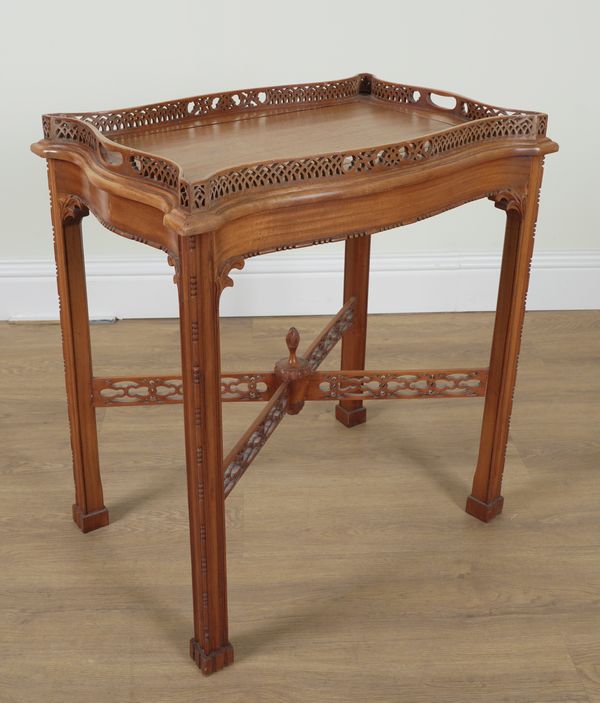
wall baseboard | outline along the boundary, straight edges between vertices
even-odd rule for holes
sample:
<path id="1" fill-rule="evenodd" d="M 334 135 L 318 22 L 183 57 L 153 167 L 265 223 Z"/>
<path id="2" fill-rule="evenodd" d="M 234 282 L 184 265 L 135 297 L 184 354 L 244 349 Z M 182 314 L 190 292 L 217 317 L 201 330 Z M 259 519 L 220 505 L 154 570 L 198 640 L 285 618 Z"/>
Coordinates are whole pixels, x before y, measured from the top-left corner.
<path id="1" fill-rule="evenodd" d="M 439 253 L 373 254 L 371 264 L 370 313 L 486 311 L 495 309 L 499 270 L 500 256 L 492 253 Z M 221 302 L 222 316 L 330 314 L 337 311 L 341 305 L 343 270 L 343 258 L 339 253 L 312 257 L 292 252 L 249 259 L 244 270 L 232 272 L 235 288 L 225 290 Z M 172 282 L 173 270 L 165 262 L 153 259 L 113 260 L 92 260 L 87 263 L 88 289 L 91 319 L 174 317 L 178 315 L 176 288 Z M 528 310 L 600 309 L 600 250 L 578 251 L 539 252 L 534 257 L 528 303 Z M 0 319 L 16 321 L 59 319 L 53 261 L 0 260 Z"/>

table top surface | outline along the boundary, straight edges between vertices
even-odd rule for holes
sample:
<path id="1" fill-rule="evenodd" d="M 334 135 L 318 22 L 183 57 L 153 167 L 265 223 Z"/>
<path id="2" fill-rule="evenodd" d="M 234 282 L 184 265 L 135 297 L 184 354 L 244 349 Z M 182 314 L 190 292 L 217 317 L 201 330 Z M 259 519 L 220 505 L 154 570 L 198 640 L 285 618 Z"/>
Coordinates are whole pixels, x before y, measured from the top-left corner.
<path id="1" fill-rule="evenodd" d="M 464 156 L 478 149 L 546 141 L 547 116 L 543 113 L 494 107 L 449 92 L 382 81 L 369 74 L 360 74 L 352 78 L 329 82 L 259 88 L 206 95 L 105 112 L 43 115 L 44 139 L 32 147 L 39 155 L 56 158 L 58 152 L 78 152 L 93 168 L 138 184 L 140 188 L 157 186 L 172 193 L 180 209 L 189 212 L 208 210 L 226 200 L 259 191 L 293 185 L 299 188 L 319 180 L 361 178 L 383 171 L 416 168 L 431 161 Z"/>
<path id="2" fill-rule="evenodd" d="M 295 159 L 306 155 L 363 150 L 378 145 L 392 144 L 412 140 L 444 130 L 465 121 L 452 113 L 437 113 L 400 104 L 382 102 L 368 96 L 359 95 L 341 103 L 318 107 L 304 107 L 278 112 L 261 111 L 232 119 L 226 115 L 221 119 L 188 122 L 155 130 L 131 131 L 113 136 L 112 140 L 125 146 L 164 157 L 180 165 L 184 178 L 192 181 L 206 179 L 224 170 L 251 163 Z"/>

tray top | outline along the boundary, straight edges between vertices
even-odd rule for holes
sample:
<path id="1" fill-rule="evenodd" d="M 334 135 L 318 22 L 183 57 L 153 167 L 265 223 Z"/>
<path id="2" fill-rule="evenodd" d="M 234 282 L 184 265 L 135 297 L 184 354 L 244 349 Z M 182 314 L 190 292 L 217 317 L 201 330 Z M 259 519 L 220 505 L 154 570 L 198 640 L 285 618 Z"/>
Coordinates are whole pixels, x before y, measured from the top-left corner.
<path id="1" fill-rule="evenodd" d="M 112 137 L 114 142 L 175 161 L 182 169 L 183 177 L 188 180 L 207 179 L 219 172 L 245 164 L 266 161 L 296 159 L 304 155 L 361 150 L 380 144 L 390 144 L 412 140 L 461 124 L 464 120 L 451 113 L 443 114 L 375 100 L 369 96 L 357 96 L 339 104 L 271 113 L 267 111 L 245 115 L 241 118 L 187 123 L 150 131 L 131 131 Z"/>
<path id="2" fill-rule="evenodd" d="M 41 156 L 59 151 L 83 152 L 95 168 L 151 185 L 157 185 L 173 194 L 178 208 L 187 211 L 206 210 L 226 200 L 254 190 L 294 185 L 316 179 L 365 178 L 369 173 L 393 169 L 417 168 L 420 164 L 500 142 L 514 146 L 546 139 L 547 116 L 542 113 L 494 107 L 443 91 L 382 81 L 369 74 L 332 82 L 262 88 L 207 95 L 109 112 L 43 115 L 44 139 L 33 147 Z"/>

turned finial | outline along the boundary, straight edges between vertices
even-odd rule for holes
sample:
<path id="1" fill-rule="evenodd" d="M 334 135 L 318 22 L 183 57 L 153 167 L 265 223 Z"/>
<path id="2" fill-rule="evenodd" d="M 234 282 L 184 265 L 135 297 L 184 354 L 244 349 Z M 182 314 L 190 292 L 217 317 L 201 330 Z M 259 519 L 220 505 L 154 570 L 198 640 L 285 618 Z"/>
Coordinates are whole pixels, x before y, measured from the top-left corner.
<path id="1" fill-rule="evenodd" d="M 288 358 L 280 359 L 275 365 L 274 372 L 276 377 L 280 383 L 288 384 L 289 392 L 287 411 L 288 414 L 297 414 L 302 408 L 304 404 L 304 398 L 309 377 L 312 372 L 308 360 L 301 356 L 297 356 L 296 352 L 300 341 L 300 335 L 298 331 L 295 327 L 291 327 L 288 332 L 285 339 L 289 354 Z"/>
<path id="2" fill-rule="evenodd" d="M 296 352 L 299 345 L 300 339 L 300 335 L 297 329 L 292 326 L 287 333 L 285 341 L 288 348 L 289 353 L 289 357 L 288 362 L 289 366 L 297 366 L 298 361 L 297 359 Z"/>
<path id="3" fill-rule="evenodd" d="M 275 374 L 280 381 L 288 383 L 310 375 L 311 371 L 308 361 L 301 356 L 297 356 L 296 352 L 300 341 L 300 335 L 298 331 L 295 327 L 291 327 L 288 332 L 285 339 L 289 354 L 287 358 L 280 359 L 275 365 Z"/>

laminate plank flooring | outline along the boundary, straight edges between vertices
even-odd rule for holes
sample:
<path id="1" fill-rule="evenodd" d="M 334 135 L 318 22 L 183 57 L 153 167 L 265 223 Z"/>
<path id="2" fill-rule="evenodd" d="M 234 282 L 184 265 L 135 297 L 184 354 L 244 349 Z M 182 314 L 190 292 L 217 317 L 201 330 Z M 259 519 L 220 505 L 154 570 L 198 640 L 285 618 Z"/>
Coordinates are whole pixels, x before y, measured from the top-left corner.
<path id="1" fill-rule="evenodd" d="M 507 459 L 504 514 L 487 526 L 463 513 L 476 458 L 483 400 L 471 399 L 368 403 L 368 423 L 348 430 L 333 419 L 333 403 L 308 403 L 299 416 L 285 419 L 227 501 L 230 632 L 236 655 L 235 665 L 206 680 L 189 659 L 187 643 L 192 633 L 190 580 L 181 406 L 102 409 L 98 411 L 101 464 L 111 526 L 83 536 L 69 519 L 73 493 L 58 325 L 0 325 L 2 393 L 0 397 L 0 702 L 86 703 L 286 702 L 527 703 L 600 702 L 600 311 L 527 313 Z M 367 365 L 372 368 L 486 366 L 494 317 L 472 314 L 370 316 Z M 144 320 L 92 326 L 95 375 L 178 372 L 178 321 Z M 304 348 L 325 323 L 323 318 L 222 319 L 224 370 L 268 370 L 285 353 L 284 336 L 292 322 L 301 330 Z M 231 446 L 262 405 L 225 404 L 225 449 Z M 334 352 L 324 367 L 334 369 L 340 356 Z"/>

